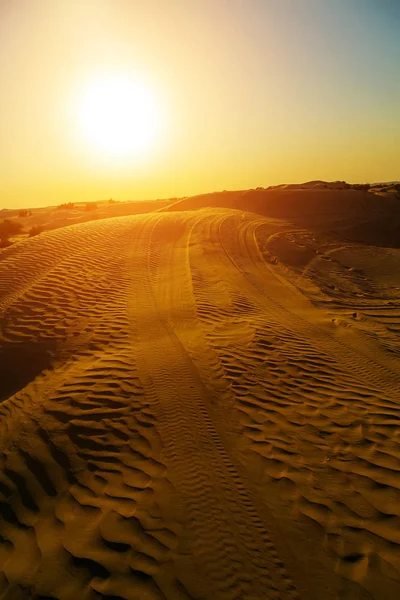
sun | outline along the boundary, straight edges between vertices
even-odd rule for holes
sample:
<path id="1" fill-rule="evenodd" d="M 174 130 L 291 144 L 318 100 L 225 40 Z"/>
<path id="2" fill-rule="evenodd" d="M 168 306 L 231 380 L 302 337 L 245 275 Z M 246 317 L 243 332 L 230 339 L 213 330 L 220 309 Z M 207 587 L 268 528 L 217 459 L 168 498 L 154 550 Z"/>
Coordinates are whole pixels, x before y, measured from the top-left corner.
<path id="1" fill-rule="evenodd" d="M 121 161 L 145 155 L 155 146 L 160 130 L 161 122 L 161 112 L 156 100 L 155 94 L 142 82 L 132 77 L 121 75 L 108 75 L 96 78 L 85 86 L 79 104 L 78 115 L 79 127 L 85 139 L 90 145 L 93 150 L 107 158 Z"/>

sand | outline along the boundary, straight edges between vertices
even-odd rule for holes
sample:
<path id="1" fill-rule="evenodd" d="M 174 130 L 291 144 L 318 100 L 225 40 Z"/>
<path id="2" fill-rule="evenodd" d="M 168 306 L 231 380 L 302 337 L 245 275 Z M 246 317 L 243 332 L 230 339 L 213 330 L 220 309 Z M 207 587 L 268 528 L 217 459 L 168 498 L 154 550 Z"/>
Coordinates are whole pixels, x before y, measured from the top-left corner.
<path id="1" fill-rule="evenodd" d="M 275 188 L 262 197 L 255 192 L 239 195 L 230 207 L 226 194 L 184 200 L 161 212 L 102 219 L 60 228 L 17 243 L 0 252 L 0 599 L 113 600 L 209 599 L 396 600 L 400 594 L 400 251 L 393 237 L 399 214 L 395 199 L 338 187 L 325 190 Z"/>

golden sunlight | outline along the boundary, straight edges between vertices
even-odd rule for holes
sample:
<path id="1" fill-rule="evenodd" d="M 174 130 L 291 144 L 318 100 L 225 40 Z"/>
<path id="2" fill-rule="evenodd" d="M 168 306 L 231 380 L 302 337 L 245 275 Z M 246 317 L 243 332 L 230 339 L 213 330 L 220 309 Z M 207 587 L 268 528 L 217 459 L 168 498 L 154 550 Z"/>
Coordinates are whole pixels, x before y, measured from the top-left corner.
<path id="1" fill-rule="evenodd" d="M 80 130 L 92 149 L 106 157 L 121 161 L 135 157 L 141 157 L 153 148 L 160 132 L 160 109 L 157 105 L 155 96 L 145 84 L 128 76 L 114 75 L 107 75 L 96 79 L 87 84 L 80 99 L 78 109 L 78 118 Z"/>

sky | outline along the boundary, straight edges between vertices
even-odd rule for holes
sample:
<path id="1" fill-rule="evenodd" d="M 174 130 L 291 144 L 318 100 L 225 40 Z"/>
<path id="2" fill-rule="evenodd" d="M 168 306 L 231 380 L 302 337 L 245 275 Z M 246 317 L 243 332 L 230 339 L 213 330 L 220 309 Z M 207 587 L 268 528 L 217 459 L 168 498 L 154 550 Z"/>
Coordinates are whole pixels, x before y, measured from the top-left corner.
<path id="1" fill-rule="evenodd" d="M 369 182 L 400 180 L 400 0 L 0 0 L 0 208 L 39 206 L 106 199 L 131 200 L 178 197 L 226 189 L 243 189 L 318 179 Z M 156 107 L 156 114 L 135 101 L 128 106 L 134 121 L 119 126 L 133 138 L 137 127 L 149 138 L 147 146 L 133 150 L 122 145 L 114 155 L 104 147 L 111 147 L 110 128 L 104 106 L 107 89 L 116 79 L 134 81 L 142 96 Z M 116 86 L 112 94 L 124 95 L 123 87 Z"/>

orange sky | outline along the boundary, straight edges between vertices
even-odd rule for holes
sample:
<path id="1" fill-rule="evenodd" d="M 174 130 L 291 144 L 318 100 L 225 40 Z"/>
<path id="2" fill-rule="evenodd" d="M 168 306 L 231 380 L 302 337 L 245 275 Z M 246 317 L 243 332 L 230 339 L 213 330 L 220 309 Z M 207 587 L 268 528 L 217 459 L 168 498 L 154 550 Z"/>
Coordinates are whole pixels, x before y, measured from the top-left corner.
<path id="1" fill-rule="evenodd" d="M 88 0 L 65 2 L 61 0 L 0 0 L 0 162 L 1 208 L 40 205 L 114 198 L 120 200 L 183 196 L 215 190 L 246 188 L 313 179 L 343 179 L 353 182 L 394 180 L 400 178 L 400 82 L 397 69 L 400 62 L 400 4 L 389 0 L 338 0 L 334 4 L 328 0 L 147 0 Z M 114 159 L 86 139 L 81 112 L 87 87 L 99 80 L 117 75 L 143 84 L 157 106 L 160 127 L 145 152 L 122 152 Z M 140 123 L 146 134 L 146 122 L 140 114 L 134 123 Z"/>

